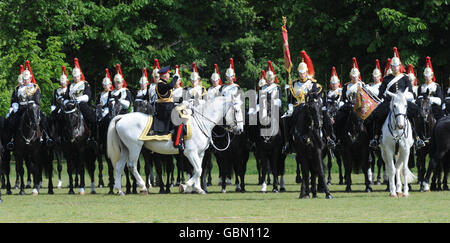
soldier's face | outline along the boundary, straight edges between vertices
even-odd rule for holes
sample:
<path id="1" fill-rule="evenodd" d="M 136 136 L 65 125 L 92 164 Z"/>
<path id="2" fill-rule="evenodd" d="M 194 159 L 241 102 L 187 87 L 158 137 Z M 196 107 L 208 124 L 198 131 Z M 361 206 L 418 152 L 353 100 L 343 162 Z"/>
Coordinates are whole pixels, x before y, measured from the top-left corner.
<path id="1" fill-rule="evenodd" d="M 32 79 L 24 79 L 23 81 L 23 85 L 26 85 L 30 84 L 31 80 Z"/>
<path id="2" fill-rule="evenodd" d="M 381 79 L 381 76 L 373 76 L 373 79 L 374 83 L 379 83 Z"/>
<path id="3" fill-rule="evenodd" d="M 428 83 L 432 82 L 432 75 L 427 75 L 429 76 L 423 76 L 425 77 L 425 81 Z"/>
<path id="4" fill-rule="evenodd" d="M 212 82 L 213 87 L 215 87 L 219 85 L 219 80 L 213 81 L 215 80 L 210 81 Z"/>
<path id="5" fill-rule="evenodd" d="M 140 82 L 140 86 L 141 90 L 143 90 L 147 88 L 148 83 L 146 82 L 144 83 Z"/>
<path id="6" fill-rule="evenodd" d="M 233 83 L 234 79 L 234 76 L 227 76 L 226 79 L 228 83 Z"/>
<path id="7" fill-rule="evenodd" d="M 336 90 L 339 86 L 339 84 L 337 83 L 332 83 L 331 85 L 331 89 L 334 90 Z"/>
<path id="8" fill-rule="evenodd" d="M 110 84 L 103 84 L 104 91 L 106 92 L 110 90 Z"/>
<path id="9" fill-rule="evenodd" d="M 82 76 L 73 76 L 75 82 L 79 82 L 81 77 Z"/>
<path id="10" fill-rule="evenodd" d="M 123 82 L 117 82 L 116 80 L 115 85 L 115 86 L 117 89 L 121 89 L 123 86 Z"/>
<path id="11" fill-rule="evenodd" d="M 391 65 L 391 69 L 394 76 L 398 74 L 399 72 L 400 74 L 400 68 L 401 66 L 400 65 L 396 65 L 396 66 Z"/>
<path id="12" fill-rule="evenodd" d="M 299 75 L 300 79 L 305 79 L 306 77 L 306 72 L 299 72 Z"/>
<path id="13" fill-rule="evenodd" d="M 170 73 L 168 72 L 166 73 L 161 76 L 159 76 L 165 80 L 168 80 L 170 77 Z"/>

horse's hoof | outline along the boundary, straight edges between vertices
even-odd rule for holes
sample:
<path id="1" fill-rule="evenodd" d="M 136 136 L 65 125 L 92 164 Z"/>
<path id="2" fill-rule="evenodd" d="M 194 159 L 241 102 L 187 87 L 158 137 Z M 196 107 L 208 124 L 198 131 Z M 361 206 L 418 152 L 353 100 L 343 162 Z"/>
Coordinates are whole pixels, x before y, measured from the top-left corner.
<path id="1" fill-rule="evenodd" d="M 398 198 L 397 194 L 390 194 L 390 197 L 393 198 Z"/>
<path id="2" fill-rule="evenodd" d="M 73 190 L 69 190 L 68 194 L 73 195 L 74 193 L 74 191 Z"/>
<path id="3" fill-rule="evenodd" d="M 333 199 L 333 197 L 329 194 L 328 196 L 327 194 L 325 198 L 328 199 Z"/>
<path id="4" fill-rule="evenodd" d="M 116 194 L 119 196 L 125 196 L 126 194 L 122 191 L 120 191 Z"/>
<path id="5" fill-rule="evenodd" d="M 85 192 L 84 191 L 80 191 L 79 194 L 80 195 L 85 195 Z"/>
<path id="6" fill-rule="evenodd" d="M 400 197 L 404 196 L 403 195 L 403 193 L 399 192 L 397 192 L 397 196 Z"/>
<path id="7" fill-rule="evenodd" d="M 409 194 L 403 194 L 402 197 L 408 198 L 409 196 Z"/>
<path id="8" fill-rule="evenodd" d="M 53 190 L 49 190 L 48 193 L 50 195 L 54 195 L 54 191 Z"/>
<path id="9" fill-rule="evenodd" d="M 40 195 L 39 194 L 39 192 L 35 189 L 33 189 L 32 194 L 34 196 Z"/>
<path id="10" fill-rule="evenodd" d="M 22 189 L 19 193 L 19 195 L 26 195 L 25 191 L 23 190 Z"/>
<path id="11" fill-rule="evenodd" d="M 114 195 L 114 192 L 112 190 L 107 193 L 110 195 Z"/>
<path id="12" fill-rule="evenodd" d="M 308 195 L 303 195 L 305 196 L 300 196 L 300 199 L 310 199 L 310 196 Z"/>
<path id="13" fill-rule="evenodd" d="M 97 194 L 96 191 L 95 192 L 94 190 L 89 193 L 91 194 Z"/>
<path id="14" fill-rule="evenodd" d="M 280 192 L 286 192 L 286 188 L 282 187 L 280 188 Z"/>
<path id="15" fill-rule="evenodd" d="M 226 189 L 221 189 L 221 193 L 226 193 Z"/>
<path id="16" fill-rule="evenodd" d="M 148 190 L 141 190 L 140 193 L 142 195 L 148 195 L 148 193 L 149 195 Z"/>
<path id="17" fill-rule="evenodd" d="M 185 191 L 185 185 L 181 184 L 180 184 L 179 188 L 179 192 L 182 193 Z"/>
<path id="18" fill-rule="evenodd" d="M 277 188 L 273 188 L 272 192 L 277 193 L 279 192 Z"/>

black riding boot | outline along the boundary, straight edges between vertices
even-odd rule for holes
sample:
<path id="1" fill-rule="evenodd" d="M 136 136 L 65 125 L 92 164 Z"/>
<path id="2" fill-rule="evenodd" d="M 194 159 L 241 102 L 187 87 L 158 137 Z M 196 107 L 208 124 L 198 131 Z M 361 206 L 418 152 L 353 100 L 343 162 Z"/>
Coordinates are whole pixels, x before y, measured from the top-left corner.
<path id="1" fill-rule="evenodd" d="M 414 119 L 411 119 L 411 124 L 412 134 L 415 141 L 415 145 L 417 149 L 418 149 L 422 148 L 426 146 L 425 142 L 421 139 L 415 128 L 415 124 Z"/>

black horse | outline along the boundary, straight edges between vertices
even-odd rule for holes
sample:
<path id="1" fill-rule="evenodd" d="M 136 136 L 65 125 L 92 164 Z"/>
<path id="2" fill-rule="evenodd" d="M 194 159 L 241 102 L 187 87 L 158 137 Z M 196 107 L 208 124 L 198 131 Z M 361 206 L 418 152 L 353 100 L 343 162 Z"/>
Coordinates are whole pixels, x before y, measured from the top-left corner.
<path id="1" fill-rule="evenodd" d="M 116 101 L 117 102 L 107 102 L 107 108 L 109 109 L 109 113 L 103 117 L 102 115 L 103 109 L 101 105 L 97 105 L 96 108 L 97 132 L 96 130 L 97 150 L 97 155 L 99 170 L 99 176 L 98 174 L 99 182 L 99 186 L 104 186 L 103 177 L 103 157 L 104 155 L 108 168 L 108 172 L 109 180 L 108 184 L 109 190 L 108 194 L 114 194 L 113 190 L 114 184 L 114 169 L 111 160 L 107 156 L 106 146 L 107 132 L 108 127 L 110 122 L 114 117 L 120 113 L 121 107 L 120 102 Z M 127 188 L 130 188 L 129 179 L 128 180 Z"/>
<path id="2" fill-rule="evenodd" d="M 63 115 L 63 128 L 62 145 L 64 156 L 67 161 L 67 170 L 69 178 L 69 194 L 74 194 L 73 187 L 74 189 L 73 180 L 73 174 L 76 174 L 80 176 L 80 194 L 84 195 L 85 181 L 85 167 L 87 167 L 89 175 L 91 179 L 91 193 L 95 195 L 94 181 L 94 177 L 96 154 L 96 150 L 95 146 L 89 143 L 88 140 L 91 131 L 82 116 L 78 104 L 74 101 L 70 101 L 64 106 Z"/>
<path id="3" fill-rule="evenodd" d="M 266 175 L 272 172 L 273 178 L 273 192 L 279 192 L 278 188 L 279 182 L 279 175 L 283 174 L 285 160 L 283 159 L 282 152 L 282 148 L 284 144 L 284 141 L 281 123 L 281 112 L 277 107 L 272 104 L 270 95 L 266 100 L 265 96 L 261 96 L 260 105 L 261 109 L 260 114 L 263 110 L 267 110 L 267 116 L 259 116 L 257 130 L 253 132 L 255 137 L 255 154 L 257 154 L 258 159 L 261 163 L 261 170 L 262 192 L 266 192 Z M 284 185 L 279 189 L 282 191 L 286 191 Z"/>
<path id="4" fill-rule="evenodd" d="M 53 158 L 51 152 L 42 140 L 42 132 L 41 119 L 44 119 L 39 106 L 33 102 L 28 102 L 22 109 L 24 110 L 20 116 L 20 120 L 18 128 L 14 135 L 15 146 L 14 147 L 13 153 L 16 160 L 16 170 L 18 170 L 20 179 L 20 190 L 19 194 L 21 195 L 25 194 L 23 175 L 24 175 L 23 162 L 27 160 L 31 161 L 31 170 L 33 177 L 33 194 L 37 195 L 40 188 L 40 184 L 42 181 L 42 173 L 43 171 L 49 180 L 48 185 L 48 194 L 53 194 L 53 186 L 52 179 L 53 165 L 52 160 Z"/>
<path id="5" fill-rule="evenodd" d="M 369 135 L 365 121 L 356 114 L 350 104 L 345 104 L 341 109 L 341 114 L 345 115 L 336 123 L 336 134 L 343 146 L 342 156 L 344 160 L 346 192 L 352 192 L 351 187 L 352 183 L 351 176 L 352 171 L 358 171 L 362 169 L 365 178 L 366 192 L 372 192 L 371 181 L 369 178 Z"/>
<path id="6" fill-rule="evenodd" d="M 442 118 L 436 123 L 434 127 L 433 132 L 431 139 L 431 154 L 430 165 L 426 175 L 424 179 L 427 183 L 429 181 L 430 175 L 428 171 L 434 170 L 434 172 L 438 178 L 438 184 L 437 189 L 441 189 L 440 180 L 442 170 L 444 173 L 444 177 L 442 182 L 444 190 L 449 190 L 448 185 L 448 174 L 450 171 L 450 115 Z"/>
<path id="7" fill-rule="evenodd" d="M 418 179 L 420 186 L 420 190 L 423 191 L 425 186 L 423 184 L 426 171 L 426 159 L 427 155 L 431 155 L 431 149 L 430 142 L 436 120 L 434 117 L 431 106 L 432 104 L 429 98 L 427 93 L 426 93 L 415 101 L 418 106 L 420 111 L 420 116 L 416 119 L 415 124 L 416 128 L 416 132 L 421 135 L 425 143 L 425 147 L 418 148 L 416 152 L 417 152 L 417 161 L 418 175 Z"/>
<path id="8" fill-rule="evenodd" d="M 329 97 L 325 96 L 325 101 L 326 99 L 325 106 L 326 110 L 323 113 L 324 117 L 328 118 L 323 120 L 329 122 L 326 127 L 331 131 L 327 132 L 332 136 L 333 140 L 337 141 L 335 131 L 336 128 L 334 126 L 335 122 L 335 118 L 338 110 L 339 104 L 339 99 L 335 97 Z M 327 165 L 328 173 L 327 184 L 331 186 L 331 182 L 332 178 L 331 175 L 332 161 L 334 157 L 338 166 L 339 174 L 339 185 L 344 185 L 342 170 L 342 160 L 341 156 L 342 152 L 342 144 L 338 143 L 335 148 L 327 148 L 326 154 L 327 158 Z"/>
<path id="9" fill-rule="evenodd" d="M 293 124 L 293 128 L 290 132 L 293 134 L 294 146 L 297 155 L 296 157 L 299 161 L 301 165 L 302 175 L 302 182 L 300 196 L 299 198 L 309 198 L 309 193 L 312 192 L 313 198 L 317 197 L 316 177 L 318 176 L 321 183 L 327 199 L 331 199 L 332 197 L 327 185 L 326 185 L 323 162 L 324 155 L 326 148 L 326 144 L 322 134 L 323 117 L 322 116 L 322 100 L 316 92 L 311 92 L 305 96 L 305 103 L 298 106 L 293 112 L 291 124 Z M 311 175 L 311 190 L 309 185 L 310 181 L 310 173 Z"/>
<path id="10" fill-rule="evenodd" d="M 212 132 L 212 138 L 215 148 L 219 150 L 215 153 L 219 169 L 219 174 L 221 181 L 221 185 L 222 187 L 221 192 L 226 192 L 227 178 L 230 178 L 234 170 L 235 178 L 236 192 L 246 192 L 245 187 L 245 174 L 250 151 L 250 146 L 249 146 L 246 132 L 236 135 L 226 131 L 222 126 L 215 126 Z"/>

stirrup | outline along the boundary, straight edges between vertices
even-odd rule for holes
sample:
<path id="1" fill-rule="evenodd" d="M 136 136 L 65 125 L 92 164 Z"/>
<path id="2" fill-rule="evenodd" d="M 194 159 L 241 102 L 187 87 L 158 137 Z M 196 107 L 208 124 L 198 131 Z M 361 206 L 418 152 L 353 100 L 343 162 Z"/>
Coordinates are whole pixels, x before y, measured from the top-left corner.
<path id="1" fill-rule="evenodd" d="M 6 149 L 10 151 L 14 150 L 14 143 L 15 142 L 11 141 L 6 145 Z"/>
<path id="2" fill-rule="evenodd" d="M 416 147 L 418 148 L 422 148 L 426 146 L 425 142 L 421 139 L 417 139 L 416 143 Z"/>
<path id="3" fill-rule="evenodd" d="M 377 149 L 379 145 L 378 140 L 374 138 L 374 139 L 371 140 L 369 144 L 370 147 L 374 149 Z"/>
<path id="4" fill-rule="evenodd" d="M 336 146 L 335 142 L 334 142 L 331 138 L 327 140 L 327 147 L 330 149 L 334 149 Z"/>

